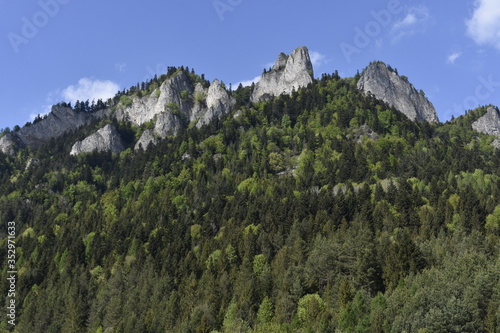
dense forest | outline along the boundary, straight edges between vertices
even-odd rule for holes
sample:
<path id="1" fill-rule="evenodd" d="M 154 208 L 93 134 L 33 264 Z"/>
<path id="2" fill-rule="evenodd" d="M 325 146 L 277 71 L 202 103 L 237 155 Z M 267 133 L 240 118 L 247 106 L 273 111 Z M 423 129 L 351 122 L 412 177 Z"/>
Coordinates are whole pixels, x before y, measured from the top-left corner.
<path id="1" fill-rule="evenodd" d="M 143 150 L 133 150 L 133 144 L 145 129 L 109 118 L 61 137 L 38 149 L 24 148 L 15 156 L 0 155 L 0 219 L 4 227 L 0 244 L 0 256 L 5 263 L 8 255 L 7 221 L 16 221 L 17 288 L 16 293 L 17 316 L 15 328 L 2 316 L 0 330 L 31 333 L 88 332 L 229 332 L 500 332 L 500 154 L 491 144 L 494 138 L 472 131 L 471 123 L 487 111 L 484 106 L 443 124 L 410 121 L 403 114 L 380 101 L 361 93 L 356 87 L 356 78 L 342 78 L 336 73 L 322 76 L 307 88 L 260 103 L 249 103 L 252 87 L 240 87 L 230 93 L 238 101 L 234 111 L 204 127 L 187 126 L 181 132 Z M 102 122 L 113 122 L 131 147 L 120 154 L 96 153 L 70 156 L 71 145 L 102 126 Z M 2 265 L 0 295 L 8 295 L 8 265 Z"/>

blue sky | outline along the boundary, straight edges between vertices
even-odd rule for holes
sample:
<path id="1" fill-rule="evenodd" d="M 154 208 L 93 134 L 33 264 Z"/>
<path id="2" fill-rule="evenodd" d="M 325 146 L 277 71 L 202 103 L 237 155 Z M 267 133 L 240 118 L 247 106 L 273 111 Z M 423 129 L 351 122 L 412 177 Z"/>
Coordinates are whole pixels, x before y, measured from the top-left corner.
<path id="1" fill-rule="evenodd" d="M 352 76 L 374 60 L 382 60 L 407 76 L 417 89 L 422 89 L 436 108 L 441 122 L 480 105 L 491 104 L 500 105 L 500 0 L 429 1 L 419 0 L 288 1 L 278 0 L 186 0 L 182 1 L 38 0 L 13 1 L 1 0 L 4 8 L 0 14 L 0 48 L 2 56 L 0 64 L 0 89 L 1 93 L 0 128 L 23 125 L 37 114 L 47 112 L 52 104 L 62 101 L 110 97 L 117 91 L 164 72 L 167 66 L 189 66 L 210 80 L 217 78 L 228 84 L 249 81 L 260 75 L 264 67 L 270 67 L 280 52 L 290 53 L 296 47 L 307 45 L 314 59 L 316 77 L 337 70 L 343 77 Z"/>

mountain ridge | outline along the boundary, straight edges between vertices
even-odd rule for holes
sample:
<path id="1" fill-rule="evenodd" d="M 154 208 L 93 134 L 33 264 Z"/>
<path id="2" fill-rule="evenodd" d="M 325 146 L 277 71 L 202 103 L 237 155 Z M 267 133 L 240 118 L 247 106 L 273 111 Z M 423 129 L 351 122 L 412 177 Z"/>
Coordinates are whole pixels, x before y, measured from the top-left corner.
<path id="1" fill-rule="evenodd" d="M 67 132 L 73 132 L 83 125 L 106 118 L 129 122 L 135 126 L 143 126 L 151 121 L 153 127 L 136 140 L 134 149 L 144 148 L 160 139 L 176 134 L 190 124 L 199 128 L 231 112 L 236 104 L 234 92 L 230 91 L 216 78 L 210 83 L 195 74 L 181 68 L 170 68 L 166 79 L 154 82 L 154 89 L 143 91 L 138 86 L 127 94 L 122 93 L 109 101 L 114 101 L 94 112 L 76 111 L 64 104 L 54 106 L 47 117 L 30 126 L 26 126 L 16 132 L 12 132 L 0 138 L 0 151 L 12 155 L 22 148 L 29 146 L 37 147 Z M 418 92 L 406 77 L 400 75 L 384 62 L 377 61 L 371 63 L 360 75 L 357 84 L 359 90 L 387 103 L 403 113 L 411 120 L 418 121 L 439 122 L 436 111 L 431 103 L 422 92 Z M 289 56 L 281 52 L 270 70 L 263 73 L 260 80 L 252 90 L 248 101 L 255 103 L 283 94 L 288 95 L 315 82 L 313 68 L 307 47 L 298 47 Z M 500 119 L 493 120 L 490 116 L 489 121 L 496 121 L 499 125 L 489 124 L 494 127 L 500 125 Z M 96 150 L 99 145 L 96 141 Z"/>

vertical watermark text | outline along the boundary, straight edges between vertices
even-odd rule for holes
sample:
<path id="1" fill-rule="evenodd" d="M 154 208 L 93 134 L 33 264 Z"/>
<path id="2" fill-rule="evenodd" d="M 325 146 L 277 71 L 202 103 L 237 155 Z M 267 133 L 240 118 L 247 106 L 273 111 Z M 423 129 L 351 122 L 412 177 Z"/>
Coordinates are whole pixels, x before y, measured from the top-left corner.
<path id="1" fill-rule="evenodd" d="M 15 326 L 16 324 L 16 285 L 17 279 L 16 256 L 16 246 L 15 242 L 16 234 L 16 226 L 15 222 L 7 222 L 7 281 L 8 285 L 7 294 L 7 321 L 10 325 Z"/>

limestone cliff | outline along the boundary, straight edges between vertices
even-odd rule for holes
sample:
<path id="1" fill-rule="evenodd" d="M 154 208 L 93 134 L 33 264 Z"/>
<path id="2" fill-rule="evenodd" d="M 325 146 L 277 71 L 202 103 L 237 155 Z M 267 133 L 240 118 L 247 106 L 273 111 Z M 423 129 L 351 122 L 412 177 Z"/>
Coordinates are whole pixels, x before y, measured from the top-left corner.
<path id="1" fill-rule="evenodd" d="M 200 127 L 208 123 L 215 118 L 219 118 L 231 110 L 235 103 L 235 101 L 229 94 L 225 88 L 224 88 L 217 79 L 213 81 L 208 90 L 208 94 L 206 99 L 207 111 L 200 118 L 197 123 L 197 127 Z"/>
<path id="2" fill-rule="evenodd" d="M 25 127 L 14 133 L 10 133 L 0 139 L 0 150 L 5 153 L 13 154 L 20 148 L 28 146 L 38 146 L 60 136 L 69 131 L 74 131 L 80 127 L 107 117 L 130 122 L 138 127 L 152 120 L 154 128 L 144 132 L 134 148 L 145 147 L 150 143 L 156 143 L 158 139 L 173 135 L 190 124 L 200 127 L 207 124 L 214 119 L 219 118 L 231 111 L 235 104 L 235 100 L 219 80 L 214 80 L 208 88 L 200 78 L 185 70 L 180 69 L 162 83 L 152 92 L 144 96 L 139 95 L 129 96 L 117 104 L 95 112 L 77 112 L 70 108 L 58 105 L 54 107 L 48 117 L 30 126 Z M 313 70 L 307 47 L 300 47 L 293 51 L 291 55 L 280 54 L 271 70 L 263 75 L 261 81 L 257 85 L 250 99 L 257 101 L 273 95 L 288 94 L 313 82 Z M 71 154 L 83 152 L 110 150 L 116 152 L 123 150 L 123 145 L 114 127 L 107 126 L 83 140 L 74 144 Z"/>
<path id="3" fill-rule="evenodd" d="M 274 65 L 269 72 L 263 73 L 259 82 L 256 84 L 255 89 L 251 97 L 251 102 L 257 102 L 272 96 L 277 96 L 281 94 L 290 94 L 293 90 L 297 90 L 308 85 L 313 82 L 313 68 L 307 47 L 299 47 L 293 51 L 291 55 L 288 56 L 282 53 L 278 57 Z"/>
<path id="4" fill-rule="evenodd" d="M 391 69 L 382 62 L 373 62 L 365 69 L 358 82 L 357 87 L 366 94 L 373 94 L 374 97 L 381 100 L 394 107 L 412 120 L 432 122 L 439 122 L 435 108 L 421 92 L 418 92 L 412 84 L 408 82 L 407 77 L 399 76 L 396 71 Z"/>
<path id="5" fill-rule="evenodd" d="M 118 153 L 124 150 L 124 146 L 121 138 L 116 128 L 112 125 L 108 124 L 83 140 L 79 141 L 74 144 L 70 153 L 72 155 L 76 155 L 82 153 L 89 153 L 95 151 L 110 151 L 114 153 Z"/>
<path id="6" fill-rule="evenodd" d="M 162 85 L 150 94 L 143 97 L 135 97 L 129 106 L 120 106 L 116 112 L 116 119 L 129 121 L 136 125 L 141 125 L 148 121 L 152 120 L 158 114 L 169 111 L 167 107 L 175 105 L 178 112 L 186 115 L 190 118 L 194 104 L 194 97 L 195 87 L 186 71 L 180 71 L 169 79 L 165 81 Z"/>
<path id="7" fill-rule="evenodd" d="M 154 145 L 157 144 L 158 141 L 153 131 L 149 129 L 148 129 L 143 132 L 141 136 L 137 142 L 134 148 L 136 150 L 143 148 L 145 151 L 150 143 Z"/>
<path id="8" fill-rule="evenodd" d="M 500 113 L 498 108 L 493 106 L 489 106 L 485 114 L 473 123 L 472 124 L 472 128 L 477 131 L 485 134 L 492 135 L 496 136 L 500 138 Z"/>
<path id="9" fill-rule="evenodd" d="M 4 153 L 5 154 L 14 155 L 18 149 L 26 147 L 21 139 L 16 132 L 16 133 L 9 133 L 1 138 L 0 139 L 0 151 Z"/>
<path id="10" fill-rule="evenodd" d="M 168 98 L 162 100 L 163 107 L 156 107 L 156 111 L 150 113 L 143 121 L 149 120 L 155 116 L 155 126 L 153 130 L 145 131 L 134 148 L 138 150 L 141 145 L 144 150 L 149 143 L 156 143 L 158 138 L 164 138 L 171 135 L 175 135 L 181 128 L 190 122 L 194 122 L 198 128 L 207 124 L 215 118 L 219 118 L 231 110 L 235 103 L 234 98 L 230 97 L 229 93 L 223 86 L 219 80 L 215 79 L 207 90 L 199 83 L 193 85 L 188 77 L 181 74 L 177 76 L 175 80 L 163 85 L 162 91 L 168 91 Z M 137 124 L 139 124 L 138 118 L 130 115 L 137 114 L 141 114 L 140 109 L 144 108 L 143 114 L 149 113 L 147 103 L 143 100 L 150 100 L 152 97 L 145 97 L 141 100 L 134 100 L 133 105 L 118 119 L 126 117 Z M 125 114 L 134 109 L 133 113 Z M 160 100 L 163 93 L 157 98 Z M 181 91 L 179 87 L 186 88 Z"/>
<path id="11" fill-rule="evenodd" d="M 51 111 L 46 118 L 30 126 L 25 126 L 15 133 L 11 133 L 5 136 L 0 139 L 0 150 L 5 153 L 12 154 L 18 149 L 27 146 L 32 146 L 36 147 L 49 142 L 51 138 L 56 138 L 67 132 L 74 131 L 81 126 L 89 123 L 92 121 L 102 118 L 105 114 L 104 110 L 92 113 L 84 112 L 77 112 L 68 107 L 58 105 L 54 105 Z"/>

